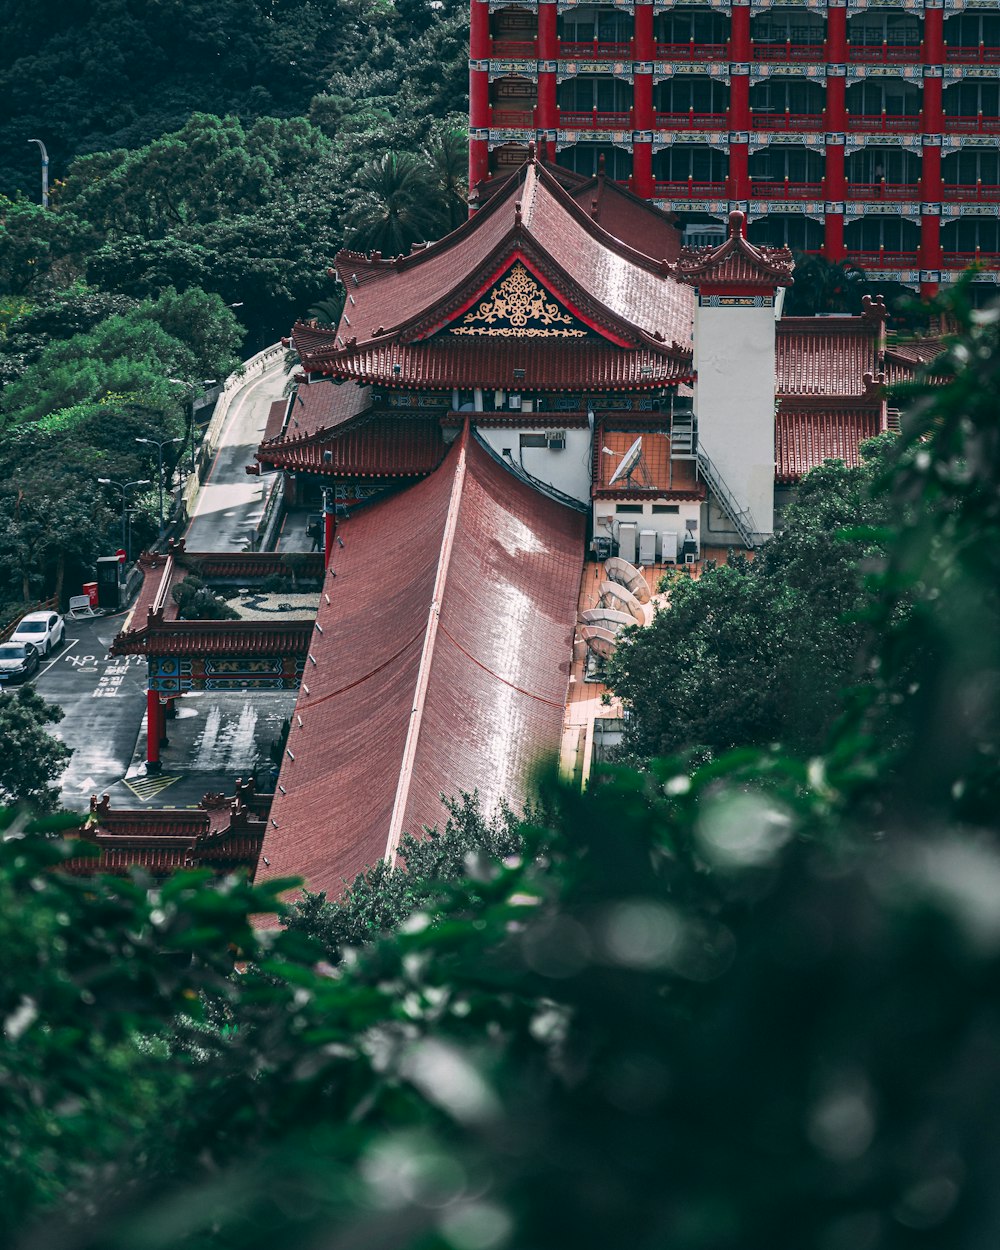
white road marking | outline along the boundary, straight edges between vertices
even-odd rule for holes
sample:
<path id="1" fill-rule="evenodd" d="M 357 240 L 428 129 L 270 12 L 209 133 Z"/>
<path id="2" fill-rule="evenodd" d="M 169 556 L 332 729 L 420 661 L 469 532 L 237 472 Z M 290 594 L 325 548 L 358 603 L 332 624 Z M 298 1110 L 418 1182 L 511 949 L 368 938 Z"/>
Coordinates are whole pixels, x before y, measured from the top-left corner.
<path id="1" fill-rule="evenodd" d="M 65 646 L 61 653 L 51 659 L 42 667 L 38 671 L 37 677 L 40 677 L 51 668 L 53 664 L 66 657 L 68 650 L 77 644 L 80 639 L 71 639 Z"/>

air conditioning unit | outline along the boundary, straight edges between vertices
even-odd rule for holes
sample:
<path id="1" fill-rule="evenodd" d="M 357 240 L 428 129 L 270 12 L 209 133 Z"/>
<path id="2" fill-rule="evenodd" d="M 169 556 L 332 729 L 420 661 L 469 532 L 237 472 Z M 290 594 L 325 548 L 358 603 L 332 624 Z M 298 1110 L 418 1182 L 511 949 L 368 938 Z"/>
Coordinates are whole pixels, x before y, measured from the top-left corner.
<path id="1" fill-rule="evenodd" d="M 566 430 L 555 430 L 549 432 L 546 436 L 547 445 L 549 450 L 564 450 L 566 446 Z"/>

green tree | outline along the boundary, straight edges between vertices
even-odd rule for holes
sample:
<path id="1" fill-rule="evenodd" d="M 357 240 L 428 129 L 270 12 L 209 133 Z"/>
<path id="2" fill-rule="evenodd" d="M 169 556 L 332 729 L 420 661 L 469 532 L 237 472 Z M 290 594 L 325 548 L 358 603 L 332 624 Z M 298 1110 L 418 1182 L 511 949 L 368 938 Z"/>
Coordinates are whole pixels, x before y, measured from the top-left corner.
<path id="1" fill-rule="evenodd" d="M 71 754 L 71 750 L 49 733 L 45 726 L 58 723 L 65 716 L 61 709 L 46 702 L 30 686 L 23 686 L 16 694 L 0 692 L 0 801 L 7 805 L 26 804 L 38 811 L 52 811 L 59 804 L 56 784 Z"/>
<path id="2" fill-rule="evenodd" d="M 70 214 L 54 214 L 22 199 L 10 200 L 0 195 L 0 293 L 22 295 L 43 290 L 48 286 L 63 284 L 72 279 L 79 267 L 79 254 L 83 246 L 86 231 L 82 223 Z"/>
<path id="3" fill-rule="evenodd" d="M 893 443 L 890 435 L 865 445 L 866 459 L 855 469 L 830 460 L 804 477 L 794 502 L 785 510 L 782 529 L 753 560 L 738 555 L 725 566 L 707 568 L 697 581 L 679 575 L 669 587 L 669 606 L 658 611 L 650 628 L 628 630 L 609 667 L 609 682 L 630 709 L 629 747 L 641 758 L 699 747 L 715 751 L 780 741 L 796 752 L 818 750 L 843 707 L 842 691 L 862 678 L 857 657 L 869 630 L 862 617 L 874 602 L 865 569 L 884 554 L 878 526 L 888 520 L 890 508 L 872 489 Z"/>
<path id="4" fill-rule="evenodd" d="M 442 232 L 444 221 L 440 206 L 434 201 L 428 167 L 411 154 L 388 152 L 360 171 L 356 178 L 355 199 L 345 218 L 345 225 L 349 231 L 348 246 L 365 251 L 379 250 L 386 255 L 407 254 L 415 242 L 432 239 Z"/>
<path id="5" fill-rule="evenodd" d="M 822 257 L 796 253 L 793 285 L 789 290 L 785 307 L 787 314 L 799 316 L 830 313 L 861 314 L 862 299 L 870 287 L 864 270 L 846 261 L 833 262 Z"/>

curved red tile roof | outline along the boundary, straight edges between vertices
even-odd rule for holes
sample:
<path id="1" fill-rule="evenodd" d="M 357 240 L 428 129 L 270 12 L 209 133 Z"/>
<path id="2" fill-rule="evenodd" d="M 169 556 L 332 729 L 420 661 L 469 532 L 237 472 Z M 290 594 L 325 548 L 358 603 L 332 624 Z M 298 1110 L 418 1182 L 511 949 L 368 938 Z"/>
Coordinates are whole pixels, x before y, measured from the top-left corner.
<path id="1" fill-rule="evenodd" d="M 684 247 L 675 268 L 680 280 L 700 287 L 712 286 L 771 289 L 792 284 L 793 253 L 786 247 L 768 247 L 752 245 L 744 236 L 745 215 L 737 210 L 729 214 L 729 231 L 726 239 L 720 244 L 701 247 Z"/>
<path id="2" fill-rule="evenodd" d="M 440 363 L 449 357 L 432 356 L 422 365 L 422 341 L 490 287 L 515 259 L 522 259 L 536 277 L 599 332 L 649 353 L 652 358 L 665 354 L 689 361 L 693 294 L 665 271 L 661 258 L 652 257 L 619 240 L 593 220 L 546 170 L 529 161 L 479 213 L 440 241 L 391 261 L 342 251 L 335 261 L 349 298 L 336 334 L 297 324 L 292 334 L 306 368 L 361 380 L 393 380 L 392 364 L 407 365 L 407 385 L 420 385 L 420 375 L 444 376 Z M 491 358 L 492 343 L 473 347 L 473 354 Z M 382 359 L 386 349 L 407 351 L 407 358 Z M 537 385 L 561 385 L 540 375 Z M 518 340 L 521 348 L 532 350 L 532 341 Z M 628 371 L 628 365 L 618 365 L 615 376 Z"/>
<path id="3" fill-rule="evenodd" d="M 534 340 L 471 338 L 454 339 L 441 337 L 410 345 L 394 340 L 353 347 L 332 357 L 316 357 L 316 367 L 335 369 L 338 374 L 362 381 L 413 389 L 523 388 L 566 390 L 647 389 L 689 380 L 694 376 L 690 359 L 650 348 L 622 348 L 597 338 L 566 340 Z M 523 376 L 513 374 L 515 369 L 523 370 Z"/>
<path id="4" fill-rule="evenodd" d="M 352 427 L 331 431 L 323 431 L 311 437 L 291 438 L 261 446 L 254 457 L 263 464 L 295 471 L 302 470 L 328 475 L 378 478 L 425 475 L 438 466 L 446 451 L 439 421 L 433 417 L 379 417 Z"/>
<path id="5" fill-rule="evenodd" d="M 446 818 L 438 793 L 478 790 L 487 811 L 503 798 L 516 804 L 526 796 L 532 767 L 543 753 L 557 749 L 567 688 L 584 532 L 584 518 L 519 482 L 466 433 L 459 436 L 444 463 L 430 477 L 342 522 L 326 592 L 297 704 L 263 850 L 266 876 L 303 875 L 310 889 L 336 894 L 362 870 L 380 860 L 403 831 L 415 833 Z"/>
<path id="6" fill-rule="evenodd" d="M 371 407 L 371 389 L 350 382 L 337 384 L 324 380 L 320 382 L 296 386 L 284 434 L 284 438 L 310 437 L 339 427 L 353 420 Z M 274 437 L 283 434 L 280 426 Z M 287 408 L 288 400 L 282 400 L 282 404 Z M 265 430 L 264 444 L 269 441 Z"/>

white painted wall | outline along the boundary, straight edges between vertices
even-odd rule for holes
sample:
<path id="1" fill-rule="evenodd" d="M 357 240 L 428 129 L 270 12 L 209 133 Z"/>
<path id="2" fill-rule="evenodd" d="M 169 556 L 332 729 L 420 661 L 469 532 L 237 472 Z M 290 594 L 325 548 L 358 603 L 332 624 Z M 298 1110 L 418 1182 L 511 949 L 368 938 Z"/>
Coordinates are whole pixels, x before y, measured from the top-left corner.
<path id="1" fill-rule="evenodd" d="M 677 504 L 678 513 L 654 513 L 652 508 L 668 505 L 671 501 L 656 498 L 642 501 L 627 501 L 630 506 L 641 506 L 641 513 L 618 514 L 615 499 L 598 499 L 594 501 L 594 537 L 609 537 L 615 543 L 619 541 L 618 526 L 620 522 L 635 522 L 638 544 L 638 533 L 644 530 L 657 531 L 656 561 L 661 562 L 663 552 L 662 537 L 665 532 L 677 533 L 678 561 L 687 530 L 687 521 L 696 522 L 694 534 L 700 546 L 702 541 L 701 526 L 701 505 L 699 501 L 684 501 Z"/>
<path id="2" fill-rule="evenodd" d="M 757 530 L 765 535 L 773 532 L 774 456 L 775 321 L 773 308 L 720 308 L 697 306 L 695 312 L 694 363 L 697 374 L 695 402 L 700 444 L 716 466 L 735 498 L 750 507 Z"/>
<path id="3" fill-rule="evenodd" d="M 525 427 L 505 428 L 478 426 L 477 433 L 500 456 L 509 447 L 514 465 L 520 467 L 533 477 L 582 502 L 590 502 L 592 457 L 591 432 L 588 428 L 569 428 L 565 430 L 566 446 L 561 451 L 544 448 L 520 448 L 520 434 L 552 435 L 553 430 Z"/>

